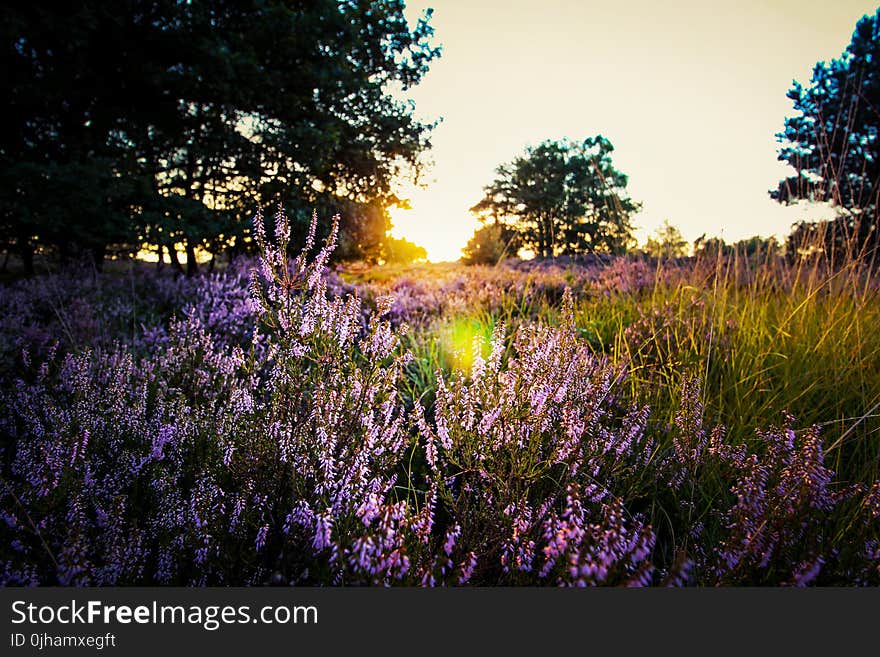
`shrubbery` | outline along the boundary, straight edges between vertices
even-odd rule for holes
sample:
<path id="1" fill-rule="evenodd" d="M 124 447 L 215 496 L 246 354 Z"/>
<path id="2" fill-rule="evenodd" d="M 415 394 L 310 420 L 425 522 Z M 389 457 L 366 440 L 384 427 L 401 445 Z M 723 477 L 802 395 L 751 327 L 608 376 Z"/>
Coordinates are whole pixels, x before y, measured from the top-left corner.
<path id="1" fill-rule="evenodd" d="M 23 292 L 33 281 L 4 289 L 2 304 L 23 319 L 3 333 L 6 353 L 23 350 L 2 373 L 2 468 L 0 560 L 4 584 L 81 585 L 142 584 L 535 584 L 880 584 L 880 484 L 869 466 L 857 478 L 836 476 L 819 428 L 801 428 L 788 416 L 744 442 L 709 422 L 701 379 L 686 374 L 669 424 L 632 392 L 649 382 L 644 370 L 662 363 L 661 383 L 677 373 L 678 335 L 715 331 L 699 303 L 678 324 L 662 315 L 632 322 L 630 338 L 647 343 L 665 329 L 672 352 L 644 350 L 638 360 L 602 355 L 584 335 L 579 305 L 619 279 L 631 282 L 634 293 L 663 279 L 625 261 L 562 278 L 494 269 L 494 292 L 461 284 L 461 306 L 487 303 L 495 319 L 490 345 L 477 335 L 467 368 L 433 373 L 412 390 L 423 352 L 404 324 L 429 337 L 439 313 L 413 312 L 366 284 L 363 296 L 325 269 L 337 232 L 312 256 L 314 232 L 297 258 L 287 256 L 290 227 L 281 213 L 267 237 L 258 216 L 254 232 L 262 253 L 248 281 L 241 265 L 197 282 L 166 283 L 188 288 L 167 296 L 178 315 L 170 321 L 158 310 L 128 334 L 118 328 L 150 313 L 133 307 L 71 339 L 56 326 L 68 324 L 69 304 L 40 320 Z M 109 298 L 71 284 L 70 292 L 101 308 Z M 515 313 L 537 300 L 555 309 L 541 316 Z M 44 331 L 38 341 L 13 338 L 24 325 Z M 679 268 L 663 276 L 686 276 Z"/>

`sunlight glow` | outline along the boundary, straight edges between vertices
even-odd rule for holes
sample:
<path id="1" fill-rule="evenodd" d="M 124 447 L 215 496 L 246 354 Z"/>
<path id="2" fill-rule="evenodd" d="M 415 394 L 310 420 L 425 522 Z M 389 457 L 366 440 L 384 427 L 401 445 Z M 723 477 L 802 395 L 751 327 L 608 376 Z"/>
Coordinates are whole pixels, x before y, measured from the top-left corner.
<path id="1" fill-rule="evenodd" d="M 490 344 L 493 328 L 491 324 L 484 323 L 474 318 L 464 317 L 457 317 L 438 329 L 441 347 L 452 368 L 466 372 L 470 372 L 475 360 L 478 350 L 483 359 L 489 356 Z"/>
<path id="2" fill-rule="evenodd" d="M 402 195 L 410 199 L 412 209 L 389 208 L 393 226 L 391 235 L 398 238 L 405 238 L 425 248 L 430 262 L 452 261 L 461 258 L 461 251 L 479 223 L 467 211 L 469 206 L 462 207 L 461 197 L 455 196 L 443 196 L 442 191 L 438 194 L 436 185 L 432 185 L 426 190 L 410 189 Z"/>
<path id="3" fill-rule="evenodd" d="M 159 257 L 156 249 L 153 245 L 140 250 L 135 256 L 136 259 L 145 262 L 154 264 L 158 262 Z M 201 264 L 210 262 L 212 255 L 199 246 L 195 246 L 196 263 Z M 174 245 L 178 260 L 184 266 L 187 262 L 187 256 L 183 243 L 178 243 Z M 163 264 L 171 264 L 168 252 L 163 250 Z"/>
<path id="4" fill-rule="evenodd" d="M 400 195 L 411 200 L 412 211 L 392 210 L 393 236 L 406 238 L 426 248 L 431 261 L 457 259 L 477 224 L 467 210 L 481 199 L 483 187 L 492 181 L 495 168 L 520 154 L 526 145 L 564 137 L 580 139 L 602 133 L 615 145 L 614 164 L 630 177 L 629 194 L 644 207 L 634 219 L 640 244 L 667 218 L 690 243 L 703 233 L 733 241 L 755 235 L 784 237 L 795 220 L 821 218 L 807 209 L 781 207 L 767 195 L 790 170 L 776 160 L 778 145 L 774 137 L 793 110 L 786 94 L 794 78 L 807 84 L 815 62 L 839 57 L 848 44 L 858 18 L 877 9 L 870 1 L 748 0 L 733 4 L 706 3 L 702 0 L 608 2 L 595 0 L 546 0 L 540 3 L 523 0 L 410 0 L 406 10 L 411 22 L 428 6 L 436 8 L 432 22 L 444 51 L 421 83 L 408 93 L 416 103 L 416 115 L 428 121 L 443 119 L 431 136 L 433 168 L 428 171 L 425 189 Z"/>

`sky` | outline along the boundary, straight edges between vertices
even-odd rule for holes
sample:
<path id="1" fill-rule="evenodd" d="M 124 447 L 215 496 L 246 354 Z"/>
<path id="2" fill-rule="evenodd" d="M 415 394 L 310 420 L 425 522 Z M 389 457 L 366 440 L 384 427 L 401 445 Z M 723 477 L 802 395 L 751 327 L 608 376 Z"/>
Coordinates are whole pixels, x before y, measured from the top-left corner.
<path id="1" fill-rule="evenodd" d="M 442 121 L 431 136 L 430 166 L 421 190 L 404 183 L 399 193 L 411 200 L 412 210 L 392 209 L 393 234 L 425 246 L 430 260 L 456 260 L 478 224 L 468 209 L 482 198 L 482 188 L 494 179 L 495 168 L 521 154 L 526 146 L 564 137 L 580 140 L 600 133 L 612 141 L 614 166 L 629 176 L 628 194 L 643 207 L 634 219 L 640 243 L 666 219 L 678 227 L 690 242 L 703 233 L 734 241 L 755 235 L 784 237 L 795 220 L 818 218 L 816 209 L 780 206 L 767 195 L 791 170 L 778 161 L 775 135 L 793 110 L 786 94 L 794 79 L 807 84 L 816 61 L 838 58 L 848 45 L 858 18 L 876 11 L 876 5 L 852 0 L 741 0 L 737 2 L 691 1 L 495 0 L 409 0 L 406 12 L 412 26 L 425 7 L 434 7 L 435 40 L 443 51 L 421 83 L 407 94 L 416 102 L 416 117 Z"/>

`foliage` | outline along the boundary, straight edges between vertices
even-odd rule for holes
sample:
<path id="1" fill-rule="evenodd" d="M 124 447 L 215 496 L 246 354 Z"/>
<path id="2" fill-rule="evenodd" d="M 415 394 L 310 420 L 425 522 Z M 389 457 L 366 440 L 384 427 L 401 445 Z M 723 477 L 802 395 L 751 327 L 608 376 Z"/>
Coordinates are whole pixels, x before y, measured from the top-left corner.
<path id="1" fill-rule="evenodd" d="M 384 208 L 395 200 L 390 182 L 411 167 L 418 170 L 431 126 L 413 119 L 411 107 L 391 95 L 394 89 L 416 86 L 440 50 L 431 44 L 430 11 L 411 31 L 404 17 L 402 0 L 293 2 L 197 3 L 128 1 L 111 3 L 88 1 L 73 5 L 5 3 L 0 16 L 6 116 L 0 136 L 0 223 L 16 237 L 20 252 L 29 261 L 35 248 L 86 249 L 99 256 L 109 245 L 136 252 L 143 242 L 171 250 L 182 243 L 191 271 L 197 246 L 216 253 L 234 243 L 240 247 L 248 229 L 244 218 L 255 200 L 288 202 L 298 222 L 307 227 L 312 210 L 344 213 L 349 250 L 356 252 L 378 244 L 388 225 Z"/>
<path id="2" fill-rule="evenodd" d="M 696 257 L 708 259 L 715 259 L 722 255 L 730 255 L 733 250 L 731 246 L 727 244 L 723 238 L 719 237 L 708 237 L 705 233 L 694 240 L 693 247 L 693 253 Z"/>
<path id="3" fill-rule="evenodd" d="M 864 16 L 857 24 L 850 43 L 840 58 L 815 64 L 809 87 L 796 82 L 788 93 L 797 115 L 786 119 L 784 130 L 776 136 L 782 145 L 778 159 L 795 168 L 795 174 L 782 181 L 770 195 L 779 202 L 788 204 L 802 200 L 830 203 L 839 209 L 839 217 L 830 225 L 814 228 L 804 225 L 796 231 L 795 242 L 804 231 L 820 230 L 826 238 L 823 247 L 830 256 L 835 252 L 840 256 L 877 248 L 878 182 L 880 178 L 880 157 L 878 135 L 880 120 L 877 109 L 880 104 L 880 10 L 872 16 Z"/>
<path id="4" fill-rule="evenodd" d="M 683 257 L 687 255 L 687 248 L 688 244 L 677 227 L 664 220 L 663 224 L 657 228 L 653 235 L 649 237 L 646 243 L 645 250 L 649 255 L 658 258 L 666 259 Z"/>
<path id="5" fill-rule="evenodd" d="M 832 220 L 814 221 L 800 221 L 793 225 L 786 239 L 785 254 L 791 261 L 824 259 L 833 266 L 847 262 L 857 257 L 872 259 L 876 261 L 877 255 L 874 237 L 859 234 L 849 216 L 843 216 Z"/>
<path id="6" fill-rule="evenodd" d="M 727 258 L 734 255 L 747 260 L 757 265 L 782 255 L 783 247 L 774 236 L 765 238 L 757 235 L 728 244 L 722 238 L 716 237 L 709 238 L 704 234 L 696 239 L 693 244 L 693 252 L 695 257 L 705 261 L 716 260 L 720 258 Z M 788 245 L 784 251 L 789 252 L 792 247 Z"/>
<path id="7" fill-rule="evenodd" d="M 612 166 L 611 155 L 614 149 L 610 141 L 600 135 L 577 142 L 568 140 L 546 141 L 536 146 L 527 147 L 524 154 L 497 168 L 495 180 L 484 188 L 485 197 L 470 209 L 475 214 L 509 224 L 520 233 L 523 246 L 532 250 L 540 257 L 591 252 L 606 253 L 622 253 L 632 244 L 632 228 L 629 217 L 640 207 L 626 196 L 627 177 Z"/>
<path id="8" fill-rule="evenodd" d="M 401 238 L 397 238 L 387 235 L 383 238 L 382 245 L 381 255 L 383 262 L 398 264 L 408 264 L 426 260 L 427 256 L 427 251 L 422 247 L 408 240 Z"/>
<path id="9" fill-rule="evenodd" d="M 485 224 L 477 229 L 463 250 L 462 262 L 466 264 L 480 264 L 495 265 L 507 258 L 516 256 L 520 246 L 521 240 L 516 230 L 500 222 Z"/>
<path id="10" fill-rule="evenodd" d="M 734 250 L 740 255 L 756 261 L 780 255 L 781 251 L 781 246 L 775 237 L 764 238 L 760 236 L 753 236 L 749 238 L 737 241 L 733 246 Z"/>

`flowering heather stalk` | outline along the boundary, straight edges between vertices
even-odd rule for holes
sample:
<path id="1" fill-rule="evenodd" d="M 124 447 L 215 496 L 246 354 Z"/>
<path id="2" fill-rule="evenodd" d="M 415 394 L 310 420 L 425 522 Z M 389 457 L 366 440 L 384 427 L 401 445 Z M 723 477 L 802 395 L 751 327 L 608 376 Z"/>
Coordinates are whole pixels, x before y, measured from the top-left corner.
<path id="1" fill-rule="evenodd" d="M 396 385 L 409 355 L 397 355 L 398 339 L 384 318 L 390 304 L 383 300 L 365 327 L 361 303 L 355 296 L 330 298 L 323 273 L 337 238 L 338 217 L 324 245 L 310 262 L 306 257 L 314 239 L 317 217 L 313 217 L 305 249 L 290 263 L 285 255 L 289 230 L 285 216 L 276 216 L 276 245 L 264 242 L 260 265 L 261 278 L 252 282 L 253 301 L 273 339 L 263 390 L 267 400 L 266 416 L 273 453 L 266 455 L 280 470 L 278 505 L 287 504 L 282 525 L 274 527 L 280 550 L 304 551 L 325 562 L 328 576 L 335 583 L 365 581 L 378 583 L 405 578 L 411 565 L 406 546 L 415 518 L 406 503 L 392 499 L 397 469 L 409 440 Z M 302 573 L 291 572 L 287 577 L 300 578 Z"/>
<path id="2" fill-rule="evenodd" d="M 839 576 L 850 582 L 872 580 L 871 568 L 855 565 L 870 560 L 869 550 L 859 556 L 850 555 L 832 546 L 833 522 L 837 517 L 849 518 L 847 531 L 857 543 L 861 534 L 866 545 L 877 534 L 878 526 L 871 517 L 872 491 L 878 488 L 877 483 L 867 491 L 860 485 L 842 485 L 834 483 L 834 472 L 825 465 L 825 456 L 819 431 L 814 427 L 798 433 L 794 428 L 794 418 L 787 416 L 783 425 L 756 433 L 757 443 L 754 452 L 744 445 L 734 446 L 725 443 L 723 429 L 717 426 L 708 437 L 703 426 L 700 381 L 692 378 L 685 381 L 682 390 L 682 405 L 676 416 L 676 433 L 673 438 L 675 468 L 670 471 L 673 487 L 684 490 L 705 487 L 700 476 L 728 482 L 733 504 L 725 510 L 717 499 L 711 508 L 697 508 L 693 499 L 685 499 L 680 504 L 690 517 L 718 518 L 718 526 L 710 532 L 697 532 L 694 536 L 698 541 L 702 533 L 720 537 L 715 545 L 705 543 L 692 547 L 701 581 L 720 584 L 767 583 L 803 586 L 826 579 L 834 582 Z M 853 518 L 853 512 L 843 513 L 843 507 L 857 503 L 863 518 Z"/>
<path id="3" fill-rule="evenodd" d="M 405 546 L 418 516 L 392 497 L 398 465 L 409 440 L 395 386 L 406 357 L 396 355 L 398 339 L 378 313 L 366 323 L 358 298 L 330 298 L 323 273 L 336 239 L 336 227 L 313 260 L 305 251 L 289 262 L 285 245 L 290 226 L 281 212 L 276 218 L 275 243 L 270 243 L 259 220 L 253 233 L 263 249 L 249 298 L 238 297 L 215 315 L 247 315 L 264 326 L 252 338 L 264 347 L 246 356 L 242 347 L 216 340 L 207 323 L 227 337 L 230 329 L 209 310 L 213 299 L 229 299 L 229 294 L 211 294 L 217 278 L 202 282 L 201 293 L 207 303 L 171 323 L 151 358 L 137 361 L 124 351 L 68 355 L 47 361 L 30 383 L 20 379 L 4 397 L 3 444 L 12 468 L 4 474 L 3 507 L 5 581 L 91 585 L 158 582 L 184 584 L 258 583 L 279 574 L 284 581 L 382 582 L 407 576 L 409 560 Z M 314 240 L 315 217 L 307 246 Z"/>
<path id="4" fill-rule="evenodd" d="M 816 429 L 809 429 L 799 438 L 792 427 L 794 419 L 788 418 L 785 425 L 757 434 L 766 449 L 763 454 L 736 455 L 729 458 L 728 466 L 734 468 L 734 482 L 731 489 L 737 501 L 722 519 L 728 535 L 716 549 L 713 571 L 719 582 L 736 581 L 747 574 L 757 582 L 757 571 L 765 571 L 772 563 L 777 571 L 789 564 L 796 564 L 791 576 L 795 582 L 805 583 L 815 578 L 821 570 L 826 516 L 842 499 L 830 488 L 833 472 L 825 467 L 821 441 Z"/>
<path id="5" fill-rule="evenodd" d="M 425 447 L 432 480 L 439 487 L 440 497 L 461 528 L 462 543 L 489 557 L 476 563 L 481 580 L 493 583 L 566 582 L 575 584 L 646 581 L 651 569 L 647 563 L 654 536 L 640 518 L 628 518 L 612 492 L 630 470 L 644 466 L 652 449 L 644 434 L 647 409 L 621 407 L 617 400 L 625 372 L 595 359 L 575 335 L 571 295 L 566 293 L 563 305 L 564 323 L 559 327 L 525 326 L 514 338 L 513 356 L 503 368 L 503 326 L 496 327 L 488 360 L 476 355 L 469 377 L 458 371 L 449 382 L 438 372 L 434 428 L 425 419 L 423 410 L 416 406 L 417 422 Z"/>

